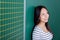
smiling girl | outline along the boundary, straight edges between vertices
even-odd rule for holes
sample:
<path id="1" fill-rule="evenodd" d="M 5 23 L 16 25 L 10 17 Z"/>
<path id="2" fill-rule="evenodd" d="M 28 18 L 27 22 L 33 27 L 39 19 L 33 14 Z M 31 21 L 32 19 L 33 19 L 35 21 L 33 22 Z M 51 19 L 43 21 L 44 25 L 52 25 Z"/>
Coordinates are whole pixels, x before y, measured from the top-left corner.
<path id="1" fill-rule="evenodd" d="M 46 7 L 42 6 L 38 6 L 35 8 L 34 15 L 34 25 L 35 25 L 33 29 L 32 36 L 32 40 L 52 40 L 53 36 L 53 34 L 51 30 L 50 29 L 49 25 L 48 24 L 49 14 L 47 13 L 49 13 Z"/>

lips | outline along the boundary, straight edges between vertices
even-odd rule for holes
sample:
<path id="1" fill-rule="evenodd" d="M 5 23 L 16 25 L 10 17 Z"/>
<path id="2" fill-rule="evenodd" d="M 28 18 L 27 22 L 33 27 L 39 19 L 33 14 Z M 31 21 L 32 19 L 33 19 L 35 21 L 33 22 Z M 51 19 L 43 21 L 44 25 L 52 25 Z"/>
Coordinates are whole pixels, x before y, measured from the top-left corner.
<path id="1" fill-rule="evenodd" d="M 47 20 L 49 19 L 45 19 L 43 20 Z"/>

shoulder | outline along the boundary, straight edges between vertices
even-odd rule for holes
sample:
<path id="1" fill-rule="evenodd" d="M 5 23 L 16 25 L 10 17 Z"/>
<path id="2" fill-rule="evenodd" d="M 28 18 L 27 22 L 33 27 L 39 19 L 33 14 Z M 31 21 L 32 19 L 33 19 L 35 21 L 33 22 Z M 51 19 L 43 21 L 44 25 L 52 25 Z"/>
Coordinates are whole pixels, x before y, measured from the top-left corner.
<path id="1" fill-rule="evenodd" d="M 36 25 L 33 31 L 33 34 L 39 34 L 43 31 L 37 26 Z"/>
<path id="2" fill-rule="evenodd" d="M 35 29 L 34 27 L 32 38 L 35 40 L 40 40 L 41 34 L 41 29 L 38 28 L 40 27 L 35 26 Z"/>
<path id="3" fill-rule="evenodd" d="M 41 29 L 42 28 L 40 28 L 36 25 L 34 29 L 34 31 L 39 31 L 40 33 Z"/>

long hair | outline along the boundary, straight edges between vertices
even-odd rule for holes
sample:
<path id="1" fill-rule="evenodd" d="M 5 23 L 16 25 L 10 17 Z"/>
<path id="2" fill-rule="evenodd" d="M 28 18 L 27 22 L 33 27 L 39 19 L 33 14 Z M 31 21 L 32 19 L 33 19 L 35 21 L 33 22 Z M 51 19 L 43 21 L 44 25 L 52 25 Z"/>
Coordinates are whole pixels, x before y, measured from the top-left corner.
<path id="1" fill-rule="evenodd" d="M 36 8 L 35 6 L 34 13 L 34 25 L 32 29 L 32 32 L 33 33 L 35 26 L 40 23 L 40 17 L 39 19 L 40 15 L 41 9 L 44 8 L 48 11 L 46 7 L 44 6 L 37 6 Z M 48 24 L 48 22 L 46 22 L 45 25 L 48 31 L 50 31 L 52 34 L 52 32 Z M 31 35 L 31 37 L 32 37 L 32 33 Z M 31 39 L 32 40 L 32 38 Z"/>

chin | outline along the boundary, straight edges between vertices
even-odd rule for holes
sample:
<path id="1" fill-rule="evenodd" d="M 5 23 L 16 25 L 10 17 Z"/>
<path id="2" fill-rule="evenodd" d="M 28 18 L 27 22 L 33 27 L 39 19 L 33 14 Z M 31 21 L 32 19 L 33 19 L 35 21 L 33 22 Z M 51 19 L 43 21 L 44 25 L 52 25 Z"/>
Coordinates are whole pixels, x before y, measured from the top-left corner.
<path id="1" fill-rule="evenodd" d="M 47 23 L 48 21 L 49 20 L 44 20 L 41 22 Z"/>
<path id="2" fill-rule="evenodd" d="M 44 23 L 48 22 L 48 19 L 45 19 L 41 21 L 45 22 Z"/>
<path id="3" fill-rule="evenodd" d="M 45 22 L 45 23 L 49 21 L 48 20 L 46 21 Z"/>

